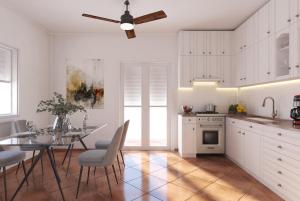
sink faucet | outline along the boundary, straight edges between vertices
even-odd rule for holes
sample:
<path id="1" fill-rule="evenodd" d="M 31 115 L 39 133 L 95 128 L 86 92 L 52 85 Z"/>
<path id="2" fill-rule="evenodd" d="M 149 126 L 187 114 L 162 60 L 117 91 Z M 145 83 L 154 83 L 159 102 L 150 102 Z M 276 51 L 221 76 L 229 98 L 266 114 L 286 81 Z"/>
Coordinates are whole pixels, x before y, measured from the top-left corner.
<path id="1" fill-rule="evenodd" d="M 266 103 L 267 98 L 268 99 L 272 100 L 272 117 L 274 120 L 277 115 L 277 109 L 275 112 L 275 101 L 273 97 L 267 97 L 265 98 L 264 98 L 263 102 L 262 107 L 265 107 Z"/>

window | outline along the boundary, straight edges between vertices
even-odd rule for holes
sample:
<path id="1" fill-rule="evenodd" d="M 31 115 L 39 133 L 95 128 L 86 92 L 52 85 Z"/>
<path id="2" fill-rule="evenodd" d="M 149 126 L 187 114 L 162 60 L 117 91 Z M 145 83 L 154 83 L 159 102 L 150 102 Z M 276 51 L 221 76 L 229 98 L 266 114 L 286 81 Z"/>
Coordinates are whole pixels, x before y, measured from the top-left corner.
<path id="1" fill-rule="evenodd" d="M 130 147 L 140 147 L 151 150 L 153 148 L 165 148 L 169 146 L 168 139 L 168 113 L 167 96 L 168 78 L 167 74 L 169 65 L 164 63 L 122 63 L 121 68 L 122 75 L 121 80 L 123 91 L 123 103 L 124 121 L 130 119 L 130 124 L 125 142 L 125 146 Z"/>
<path id="2" fill-rule="evenodd" d="M 1 94 L 0 105 L 0 116 L 5 116 L 16 115 L 17 113 L 17 50 L 13 48 L 5 46 L 0 44 L 0 90 Z"/>

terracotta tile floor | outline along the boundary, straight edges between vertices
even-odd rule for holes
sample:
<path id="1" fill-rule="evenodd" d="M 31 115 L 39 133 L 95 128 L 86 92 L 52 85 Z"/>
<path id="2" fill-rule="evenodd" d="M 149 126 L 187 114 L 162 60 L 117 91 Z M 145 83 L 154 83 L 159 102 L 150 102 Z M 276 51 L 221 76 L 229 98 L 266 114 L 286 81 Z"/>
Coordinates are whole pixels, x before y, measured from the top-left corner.
<path id="1" fill-rule="evenodd" d="M 245 172 L 224 157 L 212 156 L 205 156 L 195 159 L 181 159 L 176 153 L 170 152 L 125 152 L 125 159 L 126 167 L 122 167 L 122 176 L 117 168 L 119 183 L 117 185 L 110 167 L 110 179 L 112 184 L 113 198 L 110 197 L 105 175 L 103 170 L 98 168 L 95 175 L 91 172 L 89 184 L 86 183 L 87 169 L 84 170 L 78 201 L 129 201 L 133 200 L 138 201 L 231 201 L 277 201 L 282 200 L 276 195 Z M 34 173 L 29 179 L 29 186 L 24 185 L 16 199 L 18 201 L 56 201 L 61 200 L 54 177 L 48 160 L 44 157 L 45 169 L 42 177 L 40 164 L 35 168 Z M 70 174 L 67 178 L 65 175 L 66 168 L 60 165 L 65 152 L 55 152 L 59 173 L 62 179 L 62 185 L 65 196 L 68 201 L 76 200 L 75 197 L 79 168 L 77 161 L 77 157 L 80 152 L 75 150 L 72 160 Z M 8 189 L 9 197 L 12 195 L 23 176 L 22 171 L 17 175 L 13 172 L 8 173 Z M 1 178 L 0 188 L 1 196 L 0 201 L 3 200 L 3 183 Z"/>

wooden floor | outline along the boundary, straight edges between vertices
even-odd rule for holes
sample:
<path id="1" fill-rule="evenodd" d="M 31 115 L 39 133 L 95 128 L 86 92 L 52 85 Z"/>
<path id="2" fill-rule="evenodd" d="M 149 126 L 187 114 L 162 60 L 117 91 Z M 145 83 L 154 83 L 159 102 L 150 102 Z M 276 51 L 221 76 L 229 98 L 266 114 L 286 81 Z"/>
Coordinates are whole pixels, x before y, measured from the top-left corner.
<path id="1" fill-rule="evenodd" d="M 87 170 L 84 171 L 78 201 L 107 201 L 111 200 L 120 201 L 158 201 L 162 200 L 177 201 L 263 201 L 277 201 L 281 199 L 238 167 L 224 157 L 210 156 L 203 157 L 198 159 L 186 160 L 181 159 L 176 153 L 168 152 L 126 152 L 125 157 L 126 168 L 122 170 L 122 176 L 117 168 L 118 178 L 122 181 L 117 185 L 112 173 L 110 175 L 113 191 L 113 198 L 110 198 L 107 183 L 102 169 L 98 169 L 95 176 L 91 173 L 89 184 L 86 184 L 86 180 Z M 22 201 L 48 201 L 61 200 L 61 198 L 48 160 L 44 156 L 45 169 L 42 177 L 40 164 L 35 168 L 34 173 L 30 178 L 28 188 L 25 184 L 15 200 Z M 66 178 L 65 173 L 66 168 L 60 165 L 63 157 L 63 152 L 54 153 L 58 164 L 59 173 L 62 179 L 62 185 L 65 196 L 68 201 L 76 200 L 75 197 L 79 168 L 77 161 L 78 152 L 74 152 L 71 165 L 71 175 Z M 12 195 L 23 176 L 22 171 L 17 175 L 10 173 L 8 175 L 8 181 L 9 197 Z M 1 178 L 1 199 L 3 200 L 3 183 Z"/>

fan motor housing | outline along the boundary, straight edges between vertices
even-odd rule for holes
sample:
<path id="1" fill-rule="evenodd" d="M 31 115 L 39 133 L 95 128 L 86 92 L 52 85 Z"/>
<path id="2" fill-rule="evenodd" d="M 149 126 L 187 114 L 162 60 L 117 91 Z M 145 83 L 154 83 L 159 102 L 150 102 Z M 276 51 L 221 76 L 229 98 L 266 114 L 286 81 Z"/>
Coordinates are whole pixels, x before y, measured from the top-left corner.
<path id="1" fill-rule="evenodd" d="M 125 11 L 125 15 L 124 13 L 121 17 L 121 24 L 125 23 L 134 24 L 133 16 L 129 14 L 131 13 L 129 11 Z"/>

